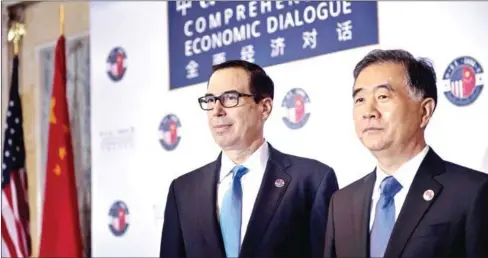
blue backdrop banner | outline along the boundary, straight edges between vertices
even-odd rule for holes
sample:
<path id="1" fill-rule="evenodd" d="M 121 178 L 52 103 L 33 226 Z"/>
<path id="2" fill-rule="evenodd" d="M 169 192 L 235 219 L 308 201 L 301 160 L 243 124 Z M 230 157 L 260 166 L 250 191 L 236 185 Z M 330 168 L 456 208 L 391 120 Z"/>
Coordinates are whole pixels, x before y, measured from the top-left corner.
<path id="1" fill-rule="evenodd" d="M 169 1 L 168 6 L 170 81 L 170 90 L 207 81 L 210 74 L 212 65 L 231 59 L 241 59 L 257 63 L 262 66 L 269 66 L 316 56 L 379 43 L 377 2 L 373 1 L 360 2 L 332 1 L 233 1 L 226 2 L 213 1 Z"/>

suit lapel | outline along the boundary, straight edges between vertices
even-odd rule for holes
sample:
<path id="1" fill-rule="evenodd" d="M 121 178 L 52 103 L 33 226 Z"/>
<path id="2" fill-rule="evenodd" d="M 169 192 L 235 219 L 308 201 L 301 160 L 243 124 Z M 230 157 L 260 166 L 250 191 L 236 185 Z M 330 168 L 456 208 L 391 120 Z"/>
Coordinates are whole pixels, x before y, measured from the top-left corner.
<path id="1" fill-rule="evenodd" d="M 212 163 L 203 171 L 201 180 L 196 187 L 201 187 L 194 190 L 199 193 L 199 200 L 194 204 L 200 206 L 200 214 L 194 214 L 199 220 L 198 226 L 201 234 L 205 238 L 207 246 L 209 249 L 209 253 L 212 253 L 221 257 L 225 257 L 225 250 L 218 220 L 217 219 L 217 185 L 219 177 L 221 164 L 221 153 L 216 161 Z"/>
<path id="2" fill-rule="evenodd" d="M 262 238 L 265 234 L 268 228 L 270 222 L 275 213 L 277 208 L 281 201 L 292 179 L 286 170 L 291 164 L 285 155 L 276 150 L 269 144 L 269 158 L 257 198 L 256 199 L 251 216 L 243 242 L 240 255 L 241 257 L 254 256 L 253 252 L 258 248 Z M 284 180 L 284 185 L 280 187 L 275 186 L 275 182 L 279 179 Z"/>
<path id="3" fill-rule="evenodd" d="M 370 209 L 372 192 L 375 184 L 376 177 L 375 170 L 369 174 L 363 179 L 363 183 L 360 187 L 355 193 L 353 198 L 353 215 L 354 231 L 357 238 L 357 244 L 352 245 L 357 247 L 357 252 L 354 256 L 361 257 L 369 257 L 369 231 Z M 353 244 L 356 241 L 351 241 Z"/>
<path id="4" fill-rule="evenodd" d="M 435 201 L 441 192 L 442 186 L 434 177 L 444 171 L 444 162 L 431 148 L 422 163 L 413 181 L 391 235 L 389 243 L 385 253 L 385 257 L 399 257 L 403 251 L 411 235 L 424 215 Z M 431 189 L 434 193 L 434 198 L 429 201 L 424 200 L 424 192 Z"/>

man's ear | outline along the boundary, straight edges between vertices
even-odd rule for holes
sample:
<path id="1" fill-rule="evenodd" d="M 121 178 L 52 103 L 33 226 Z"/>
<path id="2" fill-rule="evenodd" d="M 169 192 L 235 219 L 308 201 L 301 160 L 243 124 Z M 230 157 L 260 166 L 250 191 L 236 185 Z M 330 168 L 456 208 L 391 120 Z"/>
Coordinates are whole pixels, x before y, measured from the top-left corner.
<path id="1" fill-rule="evenodd" d="M 421 106 L 422 117 L 421 124 L 421 128 L 425 128 L 429 122 L 429 121 L 433 114 L 435 107 L 436 104 L 432 98 L 427 98 L 422 101 Z"/>
<path id="2" fill-rule="evenodd" d="M 262 106 L 261 104 L 262 109 L 261 111 L 263 119 L 266 121 L 269 117 L 271 113 L 273 107 L 273 103 L 272 99 L 268 97 L 261 100 Z"/>

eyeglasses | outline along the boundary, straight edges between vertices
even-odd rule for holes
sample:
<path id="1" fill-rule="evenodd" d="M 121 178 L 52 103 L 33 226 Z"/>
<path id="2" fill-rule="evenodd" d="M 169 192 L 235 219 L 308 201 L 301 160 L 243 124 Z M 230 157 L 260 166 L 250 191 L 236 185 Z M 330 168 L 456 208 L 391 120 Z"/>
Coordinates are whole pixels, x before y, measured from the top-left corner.
<path id="1" fill-rule="evenodd" d="M 254 95 L 242 93 L 235 91 L 228 91 L 219 96 L 215 96 L 211 94 L 198 98 L 198 103 L 199 101 L 200 106 L 203 110 L 208 111 L 213 109 L 217 102 L 217 100 L 219 100 L 222 106 L 228 108 L 236 107 L 239 103 L 240 96 L 241 97 L 253 97 Z"/>

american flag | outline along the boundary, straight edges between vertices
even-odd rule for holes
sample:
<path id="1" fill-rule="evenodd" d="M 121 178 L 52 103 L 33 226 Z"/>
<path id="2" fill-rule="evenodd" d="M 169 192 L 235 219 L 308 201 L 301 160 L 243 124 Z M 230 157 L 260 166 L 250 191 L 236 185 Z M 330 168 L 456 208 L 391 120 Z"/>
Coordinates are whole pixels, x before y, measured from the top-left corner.
<path id="1" fill-rule="evenodd" d="M 22 110 L 18 82 L 18 57 L 16 55 L 13 61 L 13 68 L 8 107 L 4 135 L 4 141 L 2 163 L 2 208 L 1 213 L 2 257 L 29 257 L 31 254 L 31 239 L 29 229 L 29 220 L 28 191 L 27 177 L 25 169 L 25 152 L 22 123 Z"/>

